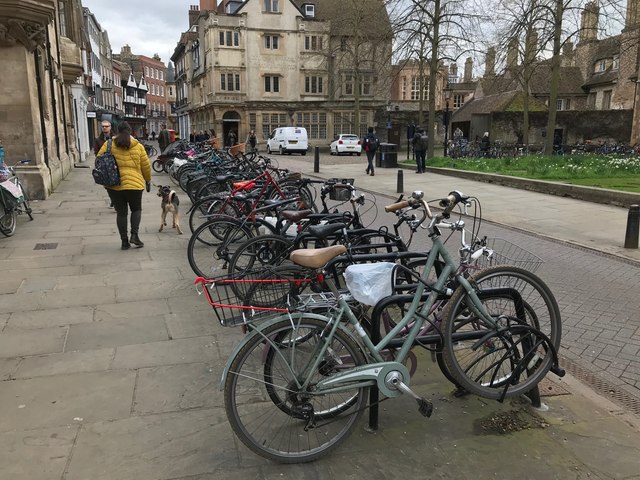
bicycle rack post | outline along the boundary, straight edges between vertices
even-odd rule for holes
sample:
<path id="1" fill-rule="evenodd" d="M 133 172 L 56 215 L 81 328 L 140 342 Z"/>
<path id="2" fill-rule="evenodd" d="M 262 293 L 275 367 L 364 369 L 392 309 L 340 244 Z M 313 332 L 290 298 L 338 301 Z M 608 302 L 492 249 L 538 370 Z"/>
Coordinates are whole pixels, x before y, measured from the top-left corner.
<path id="1" fill-rule="evenodd" d="M 536 408 L 541 408 L 542 405 L 539 387 L 537 384 L 536 386 L 524 394 L 530 399 L 530 400 L 533 407 Z"/>
<path id="2" fill-rule="evenodd" d="M 399 169 L 397 175 L 397 193 L 402 193 L 404 192 L 403 181 L 403 170 L 401 169 Z"/>
<path id="3" fill-rule="evenodd" d="M 369 403 L 369 422 L 368 429 L 371 433 L 377 431 L 379 426 L 379 391 L 376 385 L 370 388 Z M 370 334 L 370 338 L 374 345 L 378 343 L 381 338 L 379 317 L 377 317 L 376 325 L 373 325 Z"/>
<path id="4" fill-rule="evenodd" d="M 319 155 L 319 147 L 317 146 L 315 147 L 314 156 L 314 173 L 319 173 L 320 158 Z"/>
<path id="5" fill-rule="evenodd" d="M 627 222 L 625 239 L 624 248 L 637 249 L 638 245 L 640 226 L 640 206 L 636 204 L 632 204 L 629 209 Z"/>

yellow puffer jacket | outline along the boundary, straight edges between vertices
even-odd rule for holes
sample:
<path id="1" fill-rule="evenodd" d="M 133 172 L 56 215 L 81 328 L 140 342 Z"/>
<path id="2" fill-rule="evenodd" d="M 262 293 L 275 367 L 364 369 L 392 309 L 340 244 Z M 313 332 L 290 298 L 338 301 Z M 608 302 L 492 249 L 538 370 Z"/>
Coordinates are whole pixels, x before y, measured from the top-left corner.
<path id="1" fill-rule="evenodd" d="M 121 180 L 120 185 L 107 187 L 114 190 L 145 190 L 145 181 L 151 181 L 151 168 L 149 159 L 143 145 L 135 139 L 131 137 L 131 145 L 129 149 L 123 148 L 119 148 L 112 138 L 112 144 L 111 151 L 116 159 L 118 166 Z M 107 143 L 106 141 L 99 151 L 98 155 L 105 153 L 107 149 Z"/>

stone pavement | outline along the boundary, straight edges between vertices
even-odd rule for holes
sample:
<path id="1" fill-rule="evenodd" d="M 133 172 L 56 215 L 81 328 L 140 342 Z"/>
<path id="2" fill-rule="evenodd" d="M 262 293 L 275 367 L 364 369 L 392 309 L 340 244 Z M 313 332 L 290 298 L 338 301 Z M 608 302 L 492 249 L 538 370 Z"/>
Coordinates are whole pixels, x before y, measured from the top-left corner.
<path id="1" fill-rule="evenodd" d="M 520 402 L 494 403 L 474 397 L 453 398 L 450 387 L 426 354 L 420 356 L 419 370 L 412 382 L 416 391 L 434 400 L 435 415 L 427 420 L 418 415 L 413 399 L 402 397 L 381 404 L 380 430 L 373 434 L 360 427 L 348 441 L 329 457 L 308 465 L 282 466 L 258 458 L 238 443 L 228 426 L 218 385 L 225 359 L 241 335 L 237 330 L 220 328 L 206 302 L 194 293 L 192 273 L 186 260 L 187 234 L 180 236 L 170 229 L 158 234 L 159 198 L 145 193 L 141 235 L 146 247 L 122 252 L 105 191 L 93 184 L 88 169 L 74 169 L 50 198 L 35 205 L 35 221 L 20 219 L 15 237 L 0 240 L 0 477 L 14 480 L 185 479 L 354 478 L 417 476 L 440 478 L 640 478 L 637 455 L 640 446 L 639 417 L 599 396 L 572 377 L 548 381 L 543 389 L 546 411 L 535 411 Z M 454 187 L 482 198 L 486 217 L 501 212 L 502 222 L 535 227 L 539 222 L 529 217 L 539 215 L 551 236 L 579 243 L 575 238 L 564 238 L 566 227 L 560 222 L 582 216 L 583 242 L 600 232 L 602 249 L 615 253 L 617 233 L 613 224 L 587 227 L 593 220 L 612 215 L 582 201 L 569 211 L 560 203 L 509 196 L 501 186 L 481 191 L 453 180 L 405 173 L 405 190 L 411 191 L 410 174 L 422 185 L 433 179 L 434 185 L 424 189 L 433 198 Z M 331 176 L 356 176 L 361 187 L 395 196 L 395 170 L 367 177 L 346 164 L 329 168 Z M 605 256 L 599 259 L 614 266 L 603 272 L 602 282 L 610 281 L 622 265 Z M 581 299 L 589 294 L 585 277 L 584 291 L 553 284 L 565 296 L 572 290 Z M 602 265 L 588 257 L 583 276 L 598 276 L 588 268 Z M 630 329 L 625 334 L 631 346 L 639 333 Z M 586 252 L 572 257 L 574 263 L 584 263 Z M 568 255 L 560 244 L 555 244 L 560 256 Z M 553 264 L 544 274 L 558 274 Z M 563 315 L 571 308 L 565 300 Z M 154 182 L 167 181 L 162 174 Z M 512 212 L 520 207 L 520 218 Z M 600 303 L 606 295 L 595 295 Z"/>

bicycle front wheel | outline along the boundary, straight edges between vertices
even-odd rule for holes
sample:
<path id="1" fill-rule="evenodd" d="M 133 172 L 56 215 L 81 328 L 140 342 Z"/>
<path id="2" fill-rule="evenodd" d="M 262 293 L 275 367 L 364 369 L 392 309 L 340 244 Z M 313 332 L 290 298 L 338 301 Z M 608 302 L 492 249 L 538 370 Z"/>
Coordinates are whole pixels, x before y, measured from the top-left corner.
<path id="1" fill-rule="evenodd" d="M 237 248 L 253 236 L 253 232 L 250 227 L 230 217 L 220 215 L 199 227 L 193 234 L 188 243 L 187 254 L 189 264 L 196 275 L 208 278 L 221 274 L 224 263 L 228 262 Z"/>
<path id="2" fill-rule="evenodd" d="M 287 317 L 248 338 L 231 362 L 224 387 L 225 408 L 230 425 L 240 440 L 252 451 L 268 459 L 283 463 L 297 463 L 313 461 L 323 456 L 343 442 L 352 431 L 361 415 L 367 399 L 366 388 L 355 387 L 338 392 L 317 393 L 314 388 L 318 381 L 365 363 L 365 358 L 355 339 L 339 328 L 331 339 L 325 337 L 327 323 L 321 319 L 303 318 L 292 321 Z M 318 359 L 325 342 L 329 342 L 322 358 Z M 317 368 L 310 371 L 315 363 Z"/>
<path id="3" fill-rule="evenodd" d="M 243 272 L 247 270 L 261 269 L 267 266 L 278 266 L 283 264 L 288 258 L 293 248 L 293 242 L 285 237 L 278 235 L 260 235 L 249 240 L 235 250 L 234 254 L 229 263 L 229 273 L 231 274 Z"/>
<path id="4" fill-rule="evenodd" d="M 556 300 L 547 285 L 535 275 L 526 270 L 510 266 L 497 266 L 479 272 L 469 279 L 482 305 L 491 318 L 494 325 L 479 315 L 464 287 L 459 286 L 447 303 L 443 316 L 442 331 L 445 339 L 441 359 L 457 384 L 469 392 L 490 399 L 510 398 L 525 393 L 538 384 L 554 363 L 554 351 L 559 348 L 561 335 L 561 316 Z"/>
<path id="5" fill-rule="evenodd" d="M 153 170 L 157 173 L 162 173 L 164 170 L 164 162 L 161 160 L 157 159 L 153 161 L 152 166 Z"/>

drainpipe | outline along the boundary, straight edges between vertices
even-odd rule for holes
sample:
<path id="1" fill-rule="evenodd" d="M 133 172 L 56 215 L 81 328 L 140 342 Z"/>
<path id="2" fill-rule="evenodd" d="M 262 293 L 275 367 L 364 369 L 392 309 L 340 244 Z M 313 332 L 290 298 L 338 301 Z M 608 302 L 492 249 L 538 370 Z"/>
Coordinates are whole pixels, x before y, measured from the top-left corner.
<path id="1" fill-rule="evenodd" d="M 63 125 L 64 139 L 65 147 L 65 151 L 69 156 L 69 141 L 68 137 L 66 111 L 67 106 L 65 98 L 64 89 L 64 82 L 63 77 L 59 80 L 59 87 L 61 103 L 62 107 Z M 58 40 L 56 43 L 56 47 L 58 64 L 61 71 L 62 69 L 61 55 L 60 48 L 60 41 Z M 60 38 L 58 27 L 58 21 L 54 22 L 54 26 L 56 34 L 56 38 L 59 39 Z M 61 73 L 62 77 L 63 75 L 62 71 Z"/>
<path id="2" fill-rule="evenodd" d="M 58 159 L 61 159 L 60 143 L 58 123 L 57 105 L 56 98 L 56 92 L 53 75 L 53 65 L 50 65 L 48 77 L 49 77 L 50 88 L 51 94 L 51 103 L 52 109 L 54 130 L 55 134 L 56 148 Z M 51 51 L 51 46 L 48 32 L 47 28 L 46 44 L 47 52 L 48 59 L 52 58 Z"/>

